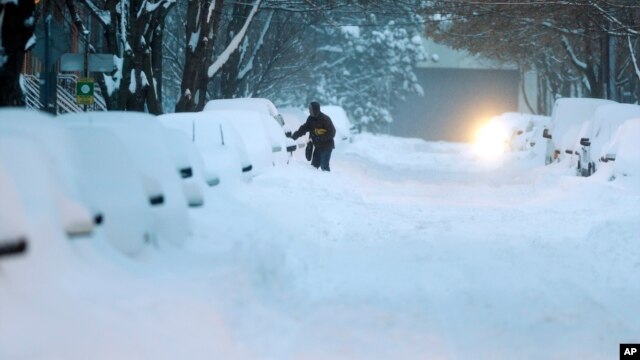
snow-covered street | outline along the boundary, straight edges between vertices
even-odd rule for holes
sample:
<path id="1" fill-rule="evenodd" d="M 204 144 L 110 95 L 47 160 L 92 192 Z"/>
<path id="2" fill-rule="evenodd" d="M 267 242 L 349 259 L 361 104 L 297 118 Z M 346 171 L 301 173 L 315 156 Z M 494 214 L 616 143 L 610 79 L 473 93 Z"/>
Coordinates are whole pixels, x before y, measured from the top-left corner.
<path id="1" fill-rule="evenodd" d="M 0 360 L 212 360 L 563 359 L 593 360 L 640 357 L 640 0 L 503 1 L 275 0 L 0 0 Z"/>
<path id="2" fill-rule="evenodd" d="M 8 290 L 0 296 L 0 359 L 201 359 L 224 358 L 271 359 L 567 359 L 602 359 L 615 357 L 620 343 L 639 341 L 640 287 L 640 184 L 637 178 L 604 179 L 576 177 L 560 164 L 543 168 L 541 158 L 522 153 L 510 154 L 503 164 L 487 164 L 474 155 L 471 145 L 367 135 L 357 136 L 353 144 L 335 150 L 330 174 L 314 170 L 298 154 L 290 164 L 254 178 L 251 183 L 219 187 L 209 194 L 207 206 L 191 213 L 194 232 L 182 248 L 161 247 L 147 250 L 142 258 L 127 259 L 110 248 L 103 237 L 33 245 L 33 255 L 0 263 L 0 288 Z"/>

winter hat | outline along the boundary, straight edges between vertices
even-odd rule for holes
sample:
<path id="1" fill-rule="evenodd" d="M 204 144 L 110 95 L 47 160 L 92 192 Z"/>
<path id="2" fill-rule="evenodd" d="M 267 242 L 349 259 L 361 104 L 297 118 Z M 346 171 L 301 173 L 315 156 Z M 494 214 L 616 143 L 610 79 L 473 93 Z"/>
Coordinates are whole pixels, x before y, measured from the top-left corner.
<path id="1" fill-rule="evenodd" d="M 318 102 L 314 101 L 310 103 L 310 106 L 315 116 L 316 115 L 320 113 L 320 104 Z"/>

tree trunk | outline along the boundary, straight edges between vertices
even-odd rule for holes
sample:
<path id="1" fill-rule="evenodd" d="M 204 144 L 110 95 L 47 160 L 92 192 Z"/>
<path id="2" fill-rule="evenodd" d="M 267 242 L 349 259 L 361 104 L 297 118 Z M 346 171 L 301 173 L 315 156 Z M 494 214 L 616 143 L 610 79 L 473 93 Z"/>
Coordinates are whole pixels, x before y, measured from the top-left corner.
<path id="1" fill-rule="evenodd" d="M 536 113 L 531 104 L 528 97 L 526 89 L 526 84 L 525 82 L 526 78 L 525 73 L 525 69 L 521 63 L 519 66 L 519 68 L 520 82 L 522 95 L 524 100 L 525 104 L 531 113 L 536 114 Z"/>
<path id="2" fill-rule="evenodd" d="M 220 85 L 217 97 L 225 99 L 237 97 L 238 87 L 240 82 L 238 77 L 241 64 L 241 51 L 235 51 L 230 55 L 228 60 L 223 66 L 220 72 Z M 232 19 L 229 23 L 226 33 L 227 33 L 230 39 L 237 34 L 243 26 L 245 21 L 251 10 L 251 5 L 235 4 L 232 10 Z"/>
<path id="3" fill-rule="evenodd" d="M 148 78 L 150 82 L 147 99 L 148 109 L 150 113 L 158 115 L 163 113 L 162 94 L 162 90 L 163 72 L 162 68 L 163 54 L 163 44 L 164 22 L 158 26 L 154 33 L 151 45 L 151 61 L 146 64 L 145 70 L 148 74 Z"/>
<path id="4" fill-rule="evenodd" d="M 224 0 L 189 0 L 187 14 L 186 39 L 187 48 L 185 54 L 185 65 L 182 78 L 180 99 L 176 105 L 175 112 L 192 112 L 202 110 L 205 106 L 207 87 L 209 82 L 208 69 L 212 62 L 213 47 L 216 42 Z M 201 38 L 196 41 L 192 41 L 196 35 Z"/>
<path id="5" fill-rule="evenodd" d="M 113 73 L 109 75 L 114 83 L 114 91 L 106 96 L 109 109 L 143 111 L 148 110 L 156 115 L 162 113 L 162 101 L 159 87 L 161 83 L 162 49 L 162 33 L 165 17 L 176 3 L 168 0 L 158 0 L 155 7 L 151 7 L 148 2 L 141 0 L 105 0 L 103 8 L 98 8 L 89 0 L 84 0 L 85 4 L 97 20 L 103 24 L 108 51 L 122 59 L 122 67 Z M 106 22 L 104 18 L 105 13 L 111 15 L 110 21 Z"/>
<path id="6" fill-rule="evenodd" d="M 24 95 L 20 83 L 25 51 L 25 47 L 33 34 L 35 23 L 35 4 L 33 0 L 19 0 L 15 3 L 11 2 L 0 3 L 0 91 L 0 106 L 25 106 Z"/>

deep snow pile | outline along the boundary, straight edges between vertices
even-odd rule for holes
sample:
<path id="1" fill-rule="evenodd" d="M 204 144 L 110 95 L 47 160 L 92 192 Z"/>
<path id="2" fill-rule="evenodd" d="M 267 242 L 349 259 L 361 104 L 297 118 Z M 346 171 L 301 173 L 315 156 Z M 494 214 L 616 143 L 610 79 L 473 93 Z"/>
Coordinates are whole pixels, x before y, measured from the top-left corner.
<path id="1" fill-rule="evenodd" d="M 274 359 L 476 358 L 509 359 L 570 358 L 601 359 L 617 357 L 618 343 L 639 342 L 640 326 L 636 318 L 640 296 L 637 280 L 640 273 L 640 188 L 636 179 L 578 178 L 560 164 L 542 167 L 544 154 L 513 153 L 501 163 L 486 164 L 465 144 L 436 143 L 382 136 L 358 135 L 351 146 L 334 151 L 331 174 L 312 169 L 299 155 L 288 167 L 277 167 L 230 192 L 212 191 L 205 207 L 191 213 L 195 232 L 182 249 L 166 247 L 151 250 L 139 258 L 127 259 L 110 250 L 103 239 L 50 239 L 43 252 L 0 262 L 0 359 L 140 359 L 202 359 L 221 358 Z"/>

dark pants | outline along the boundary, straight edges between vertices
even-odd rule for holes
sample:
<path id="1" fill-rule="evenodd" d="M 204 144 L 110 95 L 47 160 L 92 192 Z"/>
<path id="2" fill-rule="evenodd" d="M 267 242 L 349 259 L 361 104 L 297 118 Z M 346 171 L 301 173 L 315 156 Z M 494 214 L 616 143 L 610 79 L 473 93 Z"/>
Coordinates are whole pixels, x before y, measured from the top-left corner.
<path id="1" fill-rule="evenodd" d="M 312 159 L 311 161 L 311 165 L 317 168 L 320 168 L 324 171 L 330 171 L 329 163 L 331 158 L 332 148 L 322 149 L 318 149 L 316 148 L 313 153 Z"/>

